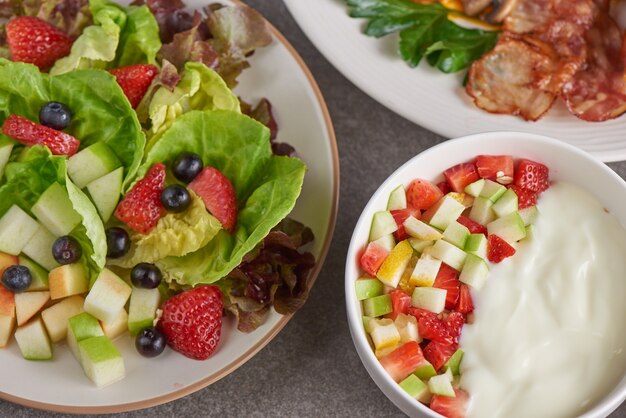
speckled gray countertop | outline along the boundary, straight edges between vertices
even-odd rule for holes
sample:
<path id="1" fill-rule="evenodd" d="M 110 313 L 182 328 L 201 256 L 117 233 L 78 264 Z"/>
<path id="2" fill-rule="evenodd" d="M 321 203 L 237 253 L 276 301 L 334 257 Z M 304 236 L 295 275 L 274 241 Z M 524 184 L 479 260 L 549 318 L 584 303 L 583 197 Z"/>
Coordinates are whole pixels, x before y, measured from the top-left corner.
<path id="1" fill-rule="evenodd" d="M 283 33 L 301 54 L 316 78 L 328 104 L 336 132 L 341 160 L 341 188 L 339 212 L 334 238 L 324 267 L 307 303 L 276 338 L 252 359 L 229 376 L 208 387 L 182 399 L 155 408 L 118 415 L 122 417 L 307 417 L 399 417 L 404 416 L 378 389 L 362 365 L 354 349 L 347 325 L 344 305 L 343 276 L 345 258 L 352 230 L 362 209 L 371 195 L 387 176 L 411 156 L 442 141 L 442 137 L 427 131 L 396 115 L 361 92 L 334 69 L 310 43 L 279 0 L 243 0 L 261 12 Z M 29 417 L 64 416 L 31 409 L 0 401 L 0 417 L 23 418 Z M 609 165 L 626 178 L 626 162 Z M 626 404 L 610 417 L 626 417 Z"/>

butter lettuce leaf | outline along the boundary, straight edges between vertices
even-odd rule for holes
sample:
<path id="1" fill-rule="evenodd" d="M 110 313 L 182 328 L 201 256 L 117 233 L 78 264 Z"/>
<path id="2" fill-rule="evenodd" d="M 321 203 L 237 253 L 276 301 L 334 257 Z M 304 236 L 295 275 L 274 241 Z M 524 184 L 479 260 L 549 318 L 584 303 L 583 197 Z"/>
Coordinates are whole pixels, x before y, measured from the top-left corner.
<path id="1" fill-rule="evenodd" d="M 177 118 L 168 129 L 147 153 L 144 161 L 138 172 L 137 178 L 141 178 L 155 162 L 171 163 L 181 152 L 190 151 L 200 154 L 205 165 L 217 168 L 230 180 L 235 188 L 239 210 L 238 220 L 234 235 L 222 229 L 204 248 L 182 257 L 168 257 L 157 262 L 167 279 L 186 285 L 195 285 L 201 283 L 212 283 L 222 278 L 240 264 L 244 257 L 260 243 L 277 224 L 291 212 L 300 193 L 306 168 L 302 161 L 295 158 L 274 156 L 271 151 L 269 129 L 260 123 L 238 112 L 217 110 L 219 111 L 191 111 Z"/>

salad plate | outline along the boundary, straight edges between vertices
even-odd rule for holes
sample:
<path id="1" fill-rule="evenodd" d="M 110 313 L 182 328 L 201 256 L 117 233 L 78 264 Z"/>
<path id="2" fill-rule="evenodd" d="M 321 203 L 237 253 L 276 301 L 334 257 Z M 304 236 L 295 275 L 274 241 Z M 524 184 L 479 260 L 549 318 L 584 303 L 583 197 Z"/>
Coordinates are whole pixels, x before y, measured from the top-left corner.
<path id="1" fill-rule="evenodd" d="M 347 78 L 364 92 L 391 110 L 413 122 L 446 137 L 453 137 L 490 131 L 515 131 L 546 135 L 559 138 L 586 151 L 605 162 L 626 160 L 626 141 L 622 134 L 626 124 L 626 118 L 622 117 L 602 122 L 585 122 L 570 114 L 562 103 L 555 104 L 548 114 L 536 122 L 528 122 L 514 116 L 490 114 L 474 106 L 463 85 L 464 73 L 444 74 L 423 62 L 416 68 L 411 68 L 397 55 L 398 41 L 396 34 L 379 39 L 366 36 L 363 32 L 367 20 L 350 18 L 346 0 L 319 0 L 314 2 L 303 0 L 285 0 L 285 4 L 304 32 L 321 53 Z"/>
<path id="2" fill-rule="evenodd" d="M 114 341 L 126 362 L 126 378 L 101 390 L 91 383 L 64 343 L 55 351 L 53 360 L 46 362 L 26 361 L 21 359 L 20 350 L 14 342 L 0 352 L 0 363 L 4 366 L 0 378 L 0 399 L 35 408 L 67 413 L 112 413 L 146 408 L 174 400 L 199 390 L 226 376 L 242 365 L 272 340 L 294 315 L 281 315 L 271 310 L 265 322 L 251 333 L 238 332 L 233 318 L 225 316 L 221 341 L 215 354 L 205 361 L 193 360 L 169 349 L 157 358 L 151 359 L 139 356 L 135 350 L 135 341 L 127 333 Z M 273 39 L 269 46 L 258 49 L 249 59 L 250 67 L 241 74 L 234 92 L 245 101 L 255 103 L 265 97 L 271 102 L 275 118 L 279 127 L 278 140 L 292 145 L 307 167 L 302 190 L 290 217 L 308 226 L 316 239 L 304 248 L 315 256 L 316 261 L 311 274 L 312 281 L 319 274 L 330 244 L 335 224 L 339 189 L 339 165 L 337 147 L 331 120 L 323 98 L 310 72 L 295 50 L 277 30 L 270 25 Z M 207 5 L 207 1 L 193 0 L 186 3 L 189 10 L 197 10 Z M 221 3 L 233 5 L 243 5 L 237 2 L 229 1 Z"/>

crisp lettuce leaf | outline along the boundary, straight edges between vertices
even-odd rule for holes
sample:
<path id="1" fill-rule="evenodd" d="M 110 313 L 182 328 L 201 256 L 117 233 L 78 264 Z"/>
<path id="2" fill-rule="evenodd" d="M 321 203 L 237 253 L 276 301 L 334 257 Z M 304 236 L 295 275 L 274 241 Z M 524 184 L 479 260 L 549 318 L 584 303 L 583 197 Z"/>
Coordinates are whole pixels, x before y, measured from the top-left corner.
<path id="1" fill-rule="evenodd" d="M 182 257 L 169 257 L 157 262 L 167 278 L 186 285 L 195 285 L 199 283 L 212 283 L 222 278 L 240 264 L 246 254 L 255 248 L 280 221 L 290 213 L 300 193 L 306 168 L 300 159 L 272 155 L 269 138 L 269 129 L 258 122 L 240 113 L 229 111 L 191 111 L 177 118 L 148 152 L 136 178 L 141 178 L 155 162 L 169 163 L 185 150 L 199 153 L 205 164 L 219 169 L 232 183 L 236 191 L 239 213 L 235 234 L 222 230 L 202 249 Z"/>
<path id="2" fill-rule="evenodd" d="M 32 215 L 31 209 L 43 192 L 51 185 L 56 182 L 65 187 L 75 210 L 81 216 L 82 222 L 70 234 L 81 244 L 82 254 L 80 261 L 83 265 L 91 278 L 95 277 L 104 267 L 107 249 L 104 228 L 96 209 L 87 196 L 70 181 L 67 175 L 67 158 L 60 156 L 53 156 L 47 148 L 39 146 L 35 146 L 25 150 L 20 157 L 20 161 L 9 162 L 5 169 L 6 182 L 0 188 L 0 217 L 15 203 Z"/>
<path id="3" fill-rule="evenodd" d="M 50 76 L 41 72 L 33 65 L 12 62 L 0 59 L 0 124 L 11 114 L 16 114 L 37 122 L 40 108 L 49 101 L 58 101 L 67 105 L 73 115 L 71 125 L 64 131 L 81 140 L 81 149 L 100 141 L 107 143 L 120 160 L 125 168 L 125 184 L 133 178 L 142 158 L 145 138 L 136 115 L 113 76 L 103 71 L 91 70 L 80 70 L 57 76 Z"/>

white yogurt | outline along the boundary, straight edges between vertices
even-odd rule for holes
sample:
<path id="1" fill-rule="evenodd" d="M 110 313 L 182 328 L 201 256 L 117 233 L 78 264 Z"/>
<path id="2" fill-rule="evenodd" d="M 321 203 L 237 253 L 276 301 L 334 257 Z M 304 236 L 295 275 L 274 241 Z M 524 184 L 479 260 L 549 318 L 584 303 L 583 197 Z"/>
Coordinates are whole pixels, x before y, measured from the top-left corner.
<path id="1" fill-rule="evenodd" d="M 473 396 L 468 418 L 531 418 L 574 417 L 591 408 L 612 390 L 626 372 L 626 325 L 626 231 L 615 218 L 607 213 L 596 199 L 584 190 L 566 183 L 555 183 L 539 200 L 540 215 L 535 227 L 535 236 L 528 242 L 520 244 L 515 255 L 492 268 L 486 285 L 478 292 L 473 292 L 476 307 L 474 324 L 463 327 L 461 344 L 466 354 L 463 359 L 461 386 Z"/>

